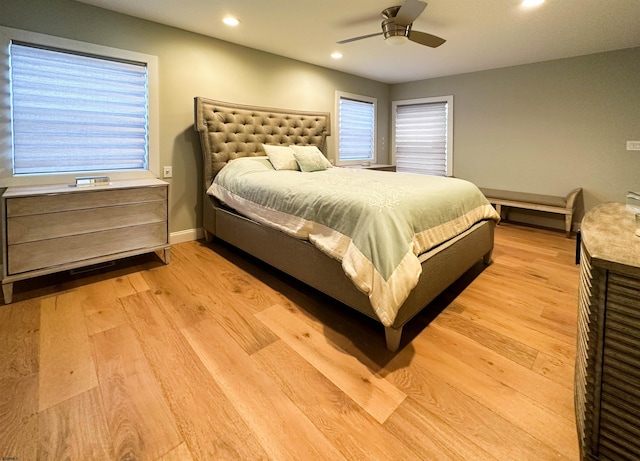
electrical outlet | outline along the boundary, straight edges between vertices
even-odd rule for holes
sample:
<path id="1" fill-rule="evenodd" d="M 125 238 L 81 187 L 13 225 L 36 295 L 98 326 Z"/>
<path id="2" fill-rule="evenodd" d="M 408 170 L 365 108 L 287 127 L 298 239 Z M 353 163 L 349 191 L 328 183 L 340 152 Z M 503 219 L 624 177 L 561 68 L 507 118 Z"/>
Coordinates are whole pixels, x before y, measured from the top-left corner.
<path id="1" fill-rule="evenodd" d="M 627 141 L 626 150 L 632 151 L 630 150 L 636 151 L 640 150 L 640 141 Z"/>
<path id="2" fill-rule="evenodd" d="M 163 178 L 171 178 L 172 176 L 172 166 L 164 166 L 163 169 Z"/>

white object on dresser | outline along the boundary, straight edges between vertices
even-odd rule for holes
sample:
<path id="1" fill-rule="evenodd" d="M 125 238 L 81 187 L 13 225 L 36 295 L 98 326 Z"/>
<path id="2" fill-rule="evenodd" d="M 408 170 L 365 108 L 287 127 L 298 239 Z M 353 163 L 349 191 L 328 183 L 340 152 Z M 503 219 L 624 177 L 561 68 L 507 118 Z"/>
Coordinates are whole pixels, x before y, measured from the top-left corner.
<path id="1" fill-rule="evenodd" d="M 72 269 L 140 254 L 162 250 L 163 261 L 168 265 L 170 258 L 170 246 L 168 242 L 168 183 L 157 179 L 115 181 L 105 186 L 79 188 L 67 185 L 8 187 L 2 196 L 3 273 L 2 284 L 5 303 L 12 303 L 13 282 L 55 272 Z"/>

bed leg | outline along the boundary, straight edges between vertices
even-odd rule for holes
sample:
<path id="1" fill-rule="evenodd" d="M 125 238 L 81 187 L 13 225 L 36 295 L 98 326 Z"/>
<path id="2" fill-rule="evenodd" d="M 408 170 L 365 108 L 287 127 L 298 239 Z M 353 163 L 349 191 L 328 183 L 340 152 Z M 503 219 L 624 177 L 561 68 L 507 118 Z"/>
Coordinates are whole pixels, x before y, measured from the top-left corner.
<path id="1" fill-rule="evenodd" d="M 207 229 L 202 229 L 204 230 L 204 237 L 206 242 L 208 243 L 212 243 L 213 239 L 213 234 L 206 230 Z"/>
<path id="2" fill-rule="evenodd" d="M 489 251 L 489 252 L 484 255 L 482 259 L 484 264 L 488 266 L 488 265 L 492 264 L 492 250 Z"/>
<path id="3" fill-rule="evenodd" d="M 400 341 L 402 333 L 402 327 L 399 328 L 385 327 L 385 332 L 386 346 L 389 351 L 393 352 L 397 351 L 400 345 Z"/>

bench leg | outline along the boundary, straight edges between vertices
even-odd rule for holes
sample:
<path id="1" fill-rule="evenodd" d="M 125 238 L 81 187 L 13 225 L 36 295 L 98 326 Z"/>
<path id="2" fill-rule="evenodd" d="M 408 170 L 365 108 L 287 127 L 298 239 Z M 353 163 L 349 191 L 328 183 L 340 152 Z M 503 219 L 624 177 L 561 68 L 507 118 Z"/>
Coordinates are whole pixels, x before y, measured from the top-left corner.
<path id="1" fill-rule="evenodd" d="M 502 212 L 502 205 L 498 204 L 496 204 L 495 209 L 496 207 L 496 211 L 499 215 L 501 220 L 503 219 Z"/>
<path id="2" fill-rule="evenodd" d="M 566 236 L 568 239 L 571 235 L 572 221 L 572 214 L 569 214 L 565 215 L 565 224 Z"/>

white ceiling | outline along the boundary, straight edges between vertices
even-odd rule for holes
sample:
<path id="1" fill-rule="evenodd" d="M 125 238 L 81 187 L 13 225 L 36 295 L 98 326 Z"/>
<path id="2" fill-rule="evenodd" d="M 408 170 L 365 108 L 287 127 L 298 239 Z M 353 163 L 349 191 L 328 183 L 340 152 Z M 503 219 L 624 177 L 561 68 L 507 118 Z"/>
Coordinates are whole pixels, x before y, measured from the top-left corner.
<path id="1" fill-rule="evenodd" d="M 401 0 L 78 0 L 85 3 L 321 66 L 387 83 L 404 82 L 640 46 L 640 0 L 550 0 L 538 7 L 527 10 L 520 6 L 521 0 L 430 0 L 426 9 L 413 24 L 413 29 L 445 38 L 447 43 L 435 49 L 409 42 L 400 46 L 388 46 L 381 36 L 341 45 L 335 44 L 339 40 L 380 31 L 380 12 L 387 7 L 402 4 Z M 237 17 L 242 22 L 236 29 L 225 26 L 220 20 L 228 14 Z M 345 56 L 340 60 L 333 60 L 329 54 L 338 50 Z"/>

